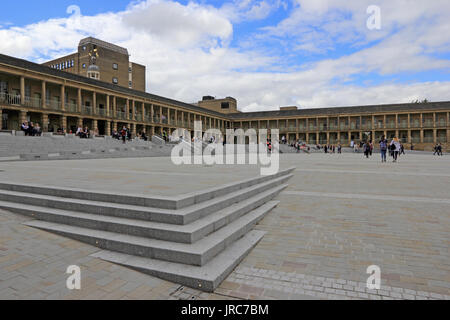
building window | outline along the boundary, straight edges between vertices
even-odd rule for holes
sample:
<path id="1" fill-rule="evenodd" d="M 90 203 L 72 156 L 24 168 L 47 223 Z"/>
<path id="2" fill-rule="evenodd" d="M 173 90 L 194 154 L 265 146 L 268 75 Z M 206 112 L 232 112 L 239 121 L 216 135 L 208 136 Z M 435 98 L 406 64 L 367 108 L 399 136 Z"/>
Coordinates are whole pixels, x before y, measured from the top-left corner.
<path id="1" fill-rule="evenodd" d="M 132 71 L 132 67 L 129 67 L 129 71 L 131 74 Z"/>
<path id="2" fill-rule="evenodd" d="M 117 63 L 113 63 L 113 68 L 114 70 L 118 70 L 118 64 Z"/>
<path id="3" fill-rule="evenodd" d="M 82 64 L 82 68 L 85 69 L 86 68 L 86 64 L 84 64 L 86 63 Z"/>
<path id="4" fill-rule="evenodd" d="M 113 84 L 118 84 L 118 78 L 115 77 L 114 76 L 112 80 Z"/>
<path id="5" fill-rule="evenodd" d="M 132 88 L 132 81 L 129 81 L 129 87 Z"/>
<path id="6" fill-rule="evenodd" d="M 82 46 L 82 50 L 85 51 L 86 51 L 86 46 Z"/>
<path id="7" fill-rule="evenodd" d="M 224 102 L 222 103 L 221 104 L 221 109 L 229 109 L 230 107 L 230 106 L 229 102 Z"/>

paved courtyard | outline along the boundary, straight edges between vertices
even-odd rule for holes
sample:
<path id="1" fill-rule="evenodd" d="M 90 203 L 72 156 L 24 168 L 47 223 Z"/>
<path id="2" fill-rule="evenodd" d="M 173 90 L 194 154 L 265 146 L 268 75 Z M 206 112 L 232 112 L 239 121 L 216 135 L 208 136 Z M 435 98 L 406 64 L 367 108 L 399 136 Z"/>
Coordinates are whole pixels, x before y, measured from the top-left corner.
<path id="1" fill-rule="evenodd" d="M 401 157 L 399 162 L 382 164 L 377 155 L 370 159 L 363 159 L 362 155 L 291 154 L 281 156 L 281 168 L 297 167 L 288 188 L 278 196 L 280 203 L 256 228 L 268 232 L 258 245 L 213 294 L 204 293 L 152 277 L 91 257 L 98 249 L 94 247 L 22 225 L 28 218 L 0 210 L 0 299 L 430 299 L 450 299 L 450 198 L 448 190 L 450 183 L 450 158 L 427 155 L 409 155 Z M 149 159 L 122 159 L 45 162 L 6 162 L 0 164 L 0 181 L 69 186 L 76 187 L 80 182 L 92 189 L 99 188 L 113 192 L 126 184 L 128 193 L 163 194 L 178 194 L 252 177 L 258 174 L 258 168 L 252 166 L 174 167 L 167 158 Z M 66 289 L 66 268 L 70 265 L 80 265 L 82 272 L 82 290 L 72 292 Z M 369 265 L 378 265 L 381 270 L 382 285 L 380 290 L 369 290 L 365 288 L 367 277 L 366 270 Z"/>

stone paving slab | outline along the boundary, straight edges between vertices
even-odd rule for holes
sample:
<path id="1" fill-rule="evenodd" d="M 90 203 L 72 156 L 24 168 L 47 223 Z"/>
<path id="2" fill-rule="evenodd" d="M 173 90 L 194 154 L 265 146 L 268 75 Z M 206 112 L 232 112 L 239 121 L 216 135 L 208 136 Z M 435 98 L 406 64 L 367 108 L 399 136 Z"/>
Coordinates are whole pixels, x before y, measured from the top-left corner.
<path id="1" fill-rule="evenodd" d="M 367 160 L 360 155 L 293 154 L 281 156 L 282 167 L 297 167 L 288 189 L 276 198 L 281 203 L 255 228 L 267 234 L 240 265 L 213 294 L 204 293 L 155 278 L 91 257 L 99 249 L 21 225 L 28 219 L 0 210 L 0 299 L 185 299 L 189 300 L 226 299 L 375 299 L 445 299 L 450 300 L 450 197 L 447 192 L 450 181 L 450 158 L 408 155 L 396 163 L 381 164 L 377 156 Z M 170 173 L 176 178 L 178 173 L 199 175 L 200 179 L 225 176 L 231 172 L 232 167 L 216 167 L 200 168 L 182 167 L 169 170 L 167 164 L 157 161 L 150 163 L 148 176 L 165 178 L 171 175 L 152 172 Z M 67 292 L 65 268 L 73 264 L 80 264 L 84 276 L 81 291 Z M 382 281 L 380 290 L 369 290 L 365 287 L 367 267 L 373 264 L 380 265 Z M 136 162 L 137 169 L 132 168 L 127 158 L 123 167 L 115 166 L 128 173 L 130 182 L 147 169 L 146 165 Z M 50 170 L 50 162 L 42 162 L 32 169 L 43 180 Z M 201 186 L 192 179 L 184 179 L 182 185 Z M 247 166 L 234 168 L 240 175 L 247 168 L 258 169 Z M 107 172 L 114 172 L 114 167 L 106 161 Z M 100 179 L 99 187 L 107 180 Z M 82 168 L 79 163 L 74 162 L 75 167 Z M 0 167 L 7 172 L 11 167 Z M 17 167 L 15 172 L 25 169 Z"/>

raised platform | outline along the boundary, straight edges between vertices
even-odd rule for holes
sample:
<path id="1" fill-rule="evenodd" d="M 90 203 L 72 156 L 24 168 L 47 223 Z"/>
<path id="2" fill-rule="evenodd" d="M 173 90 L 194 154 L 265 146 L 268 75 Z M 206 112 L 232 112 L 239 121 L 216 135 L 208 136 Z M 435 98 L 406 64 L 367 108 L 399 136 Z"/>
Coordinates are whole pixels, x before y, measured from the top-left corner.
<path id="1" fill-rule="evenodd" d="M 272 176 L 259 176 L 210 188 L 206 190 L 171 196 L 119 194 L 79 189 L 13 183 L 0 183 L 0 208 L 37 219 L 26 223 L 26 225 L 58 234 L 96 246 L 107 251 L 97 253 L 97 257 L 127 266 L 158 277 L 198 289 L 212 292 L 257 243 L 265 232 L 252 231 L 253 227 L 279 203 L 271 200 L 287 187 L 286 183 L 292 176 L 293 169 L 283 170 Z"/>

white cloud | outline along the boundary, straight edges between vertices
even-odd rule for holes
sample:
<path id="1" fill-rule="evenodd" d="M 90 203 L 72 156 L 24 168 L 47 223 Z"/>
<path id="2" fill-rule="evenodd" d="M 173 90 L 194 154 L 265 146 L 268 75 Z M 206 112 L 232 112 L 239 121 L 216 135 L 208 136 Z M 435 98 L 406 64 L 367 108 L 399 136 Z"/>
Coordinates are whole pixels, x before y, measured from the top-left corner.
<path id="1" fill-rule="evenodd" d="M 20 28 L 12 26 L 0 27 L 0 52 L 40 62 L 73 52 L 81 38 L 93 36 L 128 48 L 133 61 L 146 65 L 148 86 L 150 92 L 189 102 L 198 101 L 203 95 L 210 94 L 218 97 L 235 96 L 241 109 L 248 111 L 276 109 L 280 106 L 293 105 L 310 108 L 367 104 L 408 102 L 414 99 L 450 100 L 450 81 L 397 83 L 393 82 L 362 86 L 354 83 L 354 77 L 368 73 L 383 75 L 439 70 L 444 73 L 450 71 L 450 60 L 443 58 L 435 58 L 434 54 L 448 54 L 450 50 L 450 8 L 446 1 L 436 0 L 431 5 L 419 0 L 379 1 L 382 9 L 383 29 L 379 32 L 371 32 L 366 27 L 366 8 L 369 1 L 356 1 L 298 0 L 298 4 L 284 21 L 255 35 L 254 39 L 275 36 L 280 37 L 280 43 L 292 43 L 293 52 L 306 51 L 310 54 L 323 54 L 334 49 L 338 45 L 355 46 L 352 53 L 307 64 L 289 65 L 284 62 L 285 57 L 266 53 L 272 49 L 262 45 L 239 47 L 230 46 L 233 36 L 233 24 L 244 19 L 263 19 L 274 10 L 285 5 L 282 1 L 258 1 L 250 0 L 230 2 L 219 8 L 192 2 L 184 5 L 167 0 L 150 0 L 132 4 L 123 12 L 99 14 L 94 16 L 79 16 L 43 21 Z M 284 67 L 284 72 L 270 72 Z M 405 12 L 402 6 L 412 9 Z"/>

